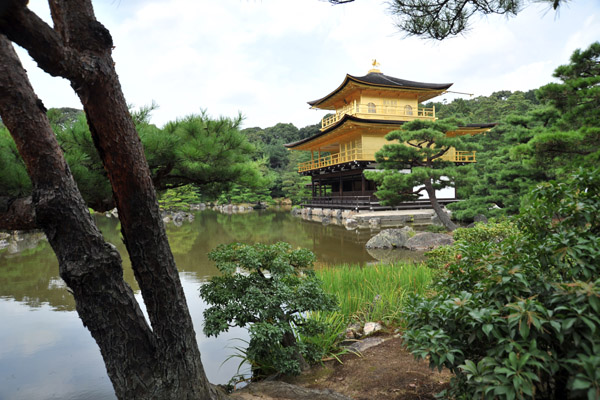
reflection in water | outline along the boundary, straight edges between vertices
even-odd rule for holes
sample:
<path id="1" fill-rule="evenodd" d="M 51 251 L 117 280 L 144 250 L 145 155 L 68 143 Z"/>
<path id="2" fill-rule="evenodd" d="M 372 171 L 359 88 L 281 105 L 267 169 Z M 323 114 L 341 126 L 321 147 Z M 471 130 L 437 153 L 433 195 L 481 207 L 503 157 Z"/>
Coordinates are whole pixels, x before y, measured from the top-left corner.
<path id="1" fill-rule="evenodd" d="M 77 316 L 73 298 L 58 275 L 57 261 L 48 242 L 38 236 L 21 236 L 19 243 L 0 249 L 0 389 L 0 399 L 115 399 L 114 394 L 97 346 Z M 224 348 L 240 345 L 230 340 L 247 337 L 246 331 L 238 328 L 216 338 L 205 338 L 202 334 L 202 312 L 205 307 L 198 294 L 199 285 L 218 272 L 206 254 L 220 244 L 239 241 L 249 243 L 286 241 L 297 247 L 306 247 L 316 253 L 319 264 L 365 264 L 375 261 L 363 247 L 372 234 L 367 231 L 349 231 L 342 227 L 304 221 L 285 212 L 264 211 L 229 215 L 207 210 L 196 214 L 194 221 L 184 223 L 180 228 L 169 223 L 167 231 L 172 250 L 177 263 L 197 334 L 203 362 L 210 381 L 214 383 L 226 383 L 236 372 L 238 363 L 233 360 L 219 367 L 232 351 Z M 107 241 L 115 245 L 123 257 L 125 279 L 136 292 L 136 296 L 143 305 L 120 234 L 120 226 L 117 219 L 97 216 L 96 221 Z"/>

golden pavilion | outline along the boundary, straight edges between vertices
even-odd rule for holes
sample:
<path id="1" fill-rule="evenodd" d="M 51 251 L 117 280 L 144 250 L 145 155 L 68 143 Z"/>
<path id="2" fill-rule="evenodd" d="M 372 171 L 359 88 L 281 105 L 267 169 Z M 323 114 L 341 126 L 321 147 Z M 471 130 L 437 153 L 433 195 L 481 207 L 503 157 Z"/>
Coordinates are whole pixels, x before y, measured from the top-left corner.
<path id="1" fill-rule="evenodd" d="M 385 75 L 377 68 L 378 64 L 374 60 L 373 68 L 364 76 L 347 75 L 339 87 L 324 97 L 307 103 L 313 108 L 332 111 L 321 122 L 320 132 L 312 136 L 296 142 L 284 145 L 291 150 L 310 151 L 311 157 L 309 161 L 299 164 L 298 173 L 311 176 L 312 200 L 307 205 L 322 207 L 349 208 L 372 208 L 378 205 L 377 200 L 373 195 L 376 190 L 375 183 L 364 178 L 363 170 L 375 167 L 375 154 L 387 141 L 384 136 L 391 131 L 400 129 L 405 122 L 417 119 L 436 120 L 435 107 L 422 107 L 422 103 L 446 92 L 453 83 L 428 83 L 405 80 Z M 469 163 L 477 161 L 475 152 L 451 149 L 444 156 L 444 160 L 459 163 Z M 450 136 L 481 133 L 490 130 L 495 124 L 471 124 L 445 134 Z"/>

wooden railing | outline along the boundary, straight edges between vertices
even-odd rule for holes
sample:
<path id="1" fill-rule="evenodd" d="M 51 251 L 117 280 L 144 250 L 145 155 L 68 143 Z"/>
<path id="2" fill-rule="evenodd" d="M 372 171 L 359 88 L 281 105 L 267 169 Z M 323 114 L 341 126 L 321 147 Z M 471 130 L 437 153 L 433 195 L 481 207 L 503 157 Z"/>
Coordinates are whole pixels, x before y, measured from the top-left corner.
<path id="1" fill-rule="evenodd" d="M 304 199 L 303 204 L 309 204 L 312 206 L 331 206 L 340 206 L 343 208 L 368 208 L 371 206 L 371 202 L 377 200 L 371 196 L 321 196 L 319 197 L 313 197 L 308 199 Z"/>
<path id="2" fill-rule="evenodd" d="M 374 153 L 369 153 L 363 152 L 362 148 L 356 148 L 344 152 L 336 153 L 298 164 L 298 172 L 304 172 L 353 161 L 375 161 L 375 157 Z M 476 151 L 454 151 L 448 153 L 442 157 L 445 161 L 456 162 L 476 162 Z"/>
<path id="3" fill-rule="evenodd" d="M 317 169 L 353 161 L 375 161 L 375 156 L 371 153 L 367 153 L 363 152 L 362 148 L 356 148 L 350 150 L 332 154 L 313 160 L 301 163 L 298 166 L 298 172 L 303 172 L 315 169 Z"/>
<path id="4" fill-rule="evenodd" d="M 453 159 L 447 161 L 460 162 L 476 162 L 476 152 L 474 151 L 455 151 L 455 155 L 454 155 Z"/>
<path id="5" fill-rule="evenodd" d="M 407 110 L 406 106 L 396 106 L 365 104 L 357 103 L 359 104 L 350 104 L 336 111 L 336 114 L 328 116 L 322 119 L 322 124 L 321 131 L 336 123 L 346 115 L 359 115 L 363 117 L 375 119 L 390 119 L 410 121 L 416 119 L 435 119 L 435 108 L 420 108 Z"/>

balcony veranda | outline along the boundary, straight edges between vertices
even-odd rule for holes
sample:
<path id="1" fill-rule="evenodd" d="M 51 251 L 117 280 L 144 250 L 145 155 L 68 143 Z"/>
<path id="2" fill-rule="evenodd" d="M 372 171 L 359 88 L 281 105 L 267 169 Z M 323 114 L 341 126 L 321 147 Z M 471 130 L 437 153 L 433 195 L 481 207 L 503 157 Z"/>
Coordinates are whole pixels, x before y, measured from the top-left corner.
<path id="1" fill-rule="evenodd" d="M 341 109 L 337 110 L 336 114 L 328 116 L 322 119 L 322 123 L 321 132 L 339 121 L 346 115 L 352 115 L 360 118 L 389 120 L 410 121 L 417 119 L 426 119 L 435 120 L 435 107 L 415 109 L 409 106 L 399 106 L 376 105 L 372 103 L 366 104 L 358 103 L 354 103 L 346 106 Z"/>
<path id="2" fill-rule="evenodd" d="M 298 164 L 298 172 L 301 173 L 355 161 L 375 161 L 375 154 L 370 152 L 366 152 L 361 148 L 356 148 L 350 150 L 332 154 Z M 458 151 L 452 148 L 443 156 L 441 160 L 460 163 L 469 163 L 476 162 L 476 151 Z"/>

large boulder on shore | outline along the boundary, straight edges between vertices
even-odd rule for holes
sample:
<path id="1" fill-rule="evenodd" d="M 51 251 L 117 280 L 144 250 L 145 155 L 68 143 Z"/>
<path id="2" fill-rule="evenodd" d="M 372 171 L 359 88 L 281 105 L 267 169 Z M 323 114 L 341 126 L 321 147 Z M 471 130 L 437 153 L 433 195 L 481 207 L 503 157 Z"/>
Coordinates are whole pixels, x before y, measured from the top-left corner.
<path id="1" fill-rule="evenodd" d="M 445 245 L 451 245 L 454 241 L 452 236 L 446 234 L 438 233 L 427 232 L 423 232 L 415 235 L 407 240 L 404 245 L 407 249 L 412 250 L 429 250 Z"/>
<path id="2" fill-rule="evenodd" d="M 400 229 L 387 229 L 380 232 L 369 240 L 366 244 L 366 249 L 383 249 L 400 248 L 404 247 L 408 239 L 415 234 L 414 230 L 410 227 L 407 226 Z"/>

